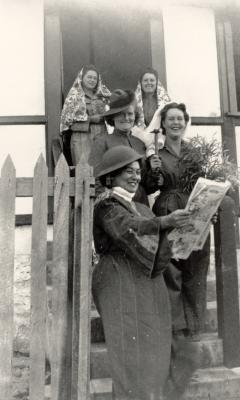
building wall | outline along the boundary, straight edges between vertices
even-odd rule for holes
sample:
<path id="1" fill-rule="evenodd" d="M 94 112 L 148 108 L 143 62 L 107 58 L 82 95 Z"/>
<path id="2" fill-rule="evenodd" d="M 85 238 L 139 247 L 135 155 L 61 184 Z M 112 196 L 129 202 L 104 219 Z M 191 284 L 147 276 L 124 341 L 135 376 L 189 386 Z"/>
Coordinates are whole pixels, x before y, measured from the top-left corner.
<path id="1" fill-rule="evenodd" d="M 1 52 L 0 75 L 0 147 L 0 168 L 9 153 L 16 167 L 16 176 L 33 176 L 33 168 L 41 152 L 46 158 L 45 137 L 45 124 L 39 123 L 39 116 L 45 117 L 44 61 L 44 15 L 43 0 L 11 0 L 11 2 L 1 2 L 0 10 L 0 48 Z M 27 199 L 17 201 L 17 213 L 31 213 L 31 201 Z"/>

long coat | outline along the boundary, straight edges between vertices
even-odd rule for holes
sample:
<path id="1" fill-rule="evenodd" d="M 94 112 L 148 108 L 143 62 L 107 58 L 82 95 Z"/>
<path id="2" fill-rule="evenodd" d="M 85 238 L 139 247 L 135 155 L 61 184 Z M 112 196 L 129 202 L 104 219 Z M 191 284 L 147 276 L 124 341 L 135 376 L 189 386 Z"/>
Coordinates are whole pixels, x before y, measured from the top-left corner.
<path id="1" fill-rule="evenodd" d="M 161 230 L 160 218 L 155 217 L 149 208 L 139 203 L 129 203 L 113 193 L 109 198 L 101 201 L 95 206 L 94 215 L 94 239 L 96 251 L 100 256 L 100 260 L 93 273 L 93 295 L 95 303 L 102 319 L 112 374 L 114 394 L 118 400 L 159 400 L 169 373 L 171 346 L 171 317 L 168 293 L 162 273 L 169 260 L 170 253 L 165 234 Z"/>
<path id="2" fill-rule="evenodd" d="M 164 273 L 170 296 L 172 309 L 173 330 L 177 330 L 187 328 L 187 332 L 191 334 L 196 334 L 204 330 L 204 326 L 206 309 L 206 287 L 210 253 L 210 242 L 209 237 L 202 250 L 193 252 L 187 260 L 172 261 Z M 180 183 L 181 176 L 184 170 L 182 163 L 182 156 L 188 149 L 187 143 L 183 141 L 179 157 L 171 149 L 166 146 L 159 150 L 159 155 L 162 162 L 162 166 L 161 171 L 164 177 L 164 183 L 160 190 L 160 195 L 157 197 L 153 206 L 153 212 L 158 216 L 166 215 L 177 209 L 181 209 L 185 208 L 190 193 L 183 192 Z M 160 187 L 154 185 L 154 177 L 150 173 L 146 175 L 147 183 L 145 183 L 151 190 L 155 190 Z"/>

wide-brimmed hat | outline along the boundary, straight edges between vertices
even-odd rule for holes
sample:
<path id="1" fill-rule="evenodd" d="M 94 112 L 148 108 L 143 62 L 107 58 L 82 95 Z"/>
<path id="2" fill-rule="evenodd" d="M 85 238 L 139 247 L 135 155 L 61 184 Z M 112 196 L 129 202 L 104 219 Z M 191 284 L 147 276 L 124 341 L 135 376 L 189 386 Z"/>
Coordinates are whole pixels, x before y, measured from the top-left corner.
<path id="1" fill-rule="evenodd" d="M 110 109 L 103 114 L 103 116 L 108 116 L 116 114 L 121 112 L 126 109 L 134 102 L 135 98 L 135 93 L 131 90 L 127 90 L 117 89 L 112 92 L 112 93 L 110 97 L 110 101 L 109 105 Z"/>
<path id="2" fill-rule="evenodd" d="M 145 156 L 142 154 L 140 154 L 130 147 L 122 145 L 118 145 L 120 146 L 115 146 L 106 151 L 102 157 L 102 161 L 95 167 L 94 172 L 95 177 L 101 177 L 126 166 L 131 163 L 141 159 Z"/>

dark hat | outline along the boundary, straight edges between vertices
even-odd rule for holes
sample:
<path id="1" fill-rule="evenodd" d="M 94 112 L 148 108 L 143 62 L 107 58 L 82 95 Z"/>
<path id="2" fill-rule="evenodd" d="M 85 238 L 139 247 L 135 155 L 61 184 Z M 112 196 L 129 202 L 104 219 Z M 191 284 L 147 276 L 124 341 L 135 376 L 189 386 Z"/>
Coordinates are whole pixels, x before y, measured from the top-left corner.
<path id="1" fill-rule="evenodd" d="M 116 114 L 126 109 L 134 102 L 135 98 L 135 93 L 131 90 L 127 90 L 117 89 L 112 92 L 112 93 L 110 97 L 110 104 L 109 102 L 110 109 L 103 114 L 103 116 L 108 116 Z"/>
<path id="2" fill-rule="evenodd" d="M 103 156 L 101 161 L 95 168 L 94 173 L 95 177 L 100 177 L 108 174 L 119 169 L 124 167 L 133 162 L 139 160 L 145 156 L 136 152 L 133 148 L 122 145 L 118 145 L 120 146 L 115 146 L 106 151 Z"/>

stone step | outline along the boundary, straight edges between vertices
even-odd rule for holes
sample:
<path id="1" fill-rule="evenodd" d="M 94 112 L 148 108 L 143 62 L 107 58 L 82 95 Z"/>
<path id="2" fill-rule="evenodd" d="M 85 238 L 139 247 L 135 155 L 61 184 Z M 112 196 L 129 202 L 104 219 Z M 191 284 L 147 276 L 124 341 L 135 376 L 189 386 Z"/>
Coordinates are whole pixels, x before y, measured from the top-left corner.
<path id="1" fill-rule="evenodd" d="M 96 309 L 92 309 L 91 312 L 91 339 L 92 343 L 93 343 L 105 342 L 103 329 L 101 319 Z M 208 333 L 213 332 L 217 332 L 217 308 L 216 301 L 212 301 L 207 303 L 207 310 L 206 314 L 205 331 Z"/>
<path id="2" fill-rule="evenodd" d="M 215 277 L 213 277 L 207 280 L 207 301 L 216 301 L 216 282 Z"/>
<path id="3" fill-rule="evenodd" d="M 217 332 L 218 328 L 217 317 L 217 305 L 216 301 L 208 301 L 207 304 L 206 316 L 205 325 L 205 331 L 208 332 Z"/>
<path id="4" fill-rule="evenodd" d="M 201 340 L 197 342 L 192 342 L 190 346 L 195 348 L 199 358 L 199 368 L 205 368 L 214 367 L 222 365 L 223 361 L 223 357 L 222 340 L 218 338 L 216 334 L 201 334 Z M 90 366 L 90 373 L 91 379 L 109 378 L 110 374 L 110 370 L 107 351 L 105 343 L 96 343 L 91 345 Z"/>
<path id="5" fill-rule="evenodd" d="M 240 400 L 240 372 L 237 368 L 232 370 L 224 367 L 217 367 L 215 368 L 199 369 L 193 376 L 189 384 L 183 397 L 184 400 Z M 110 378 L 103 379 L 95 379 L 90 381 L 90 389 L 93 400 L 112 400 L 112 382 Z"/>

